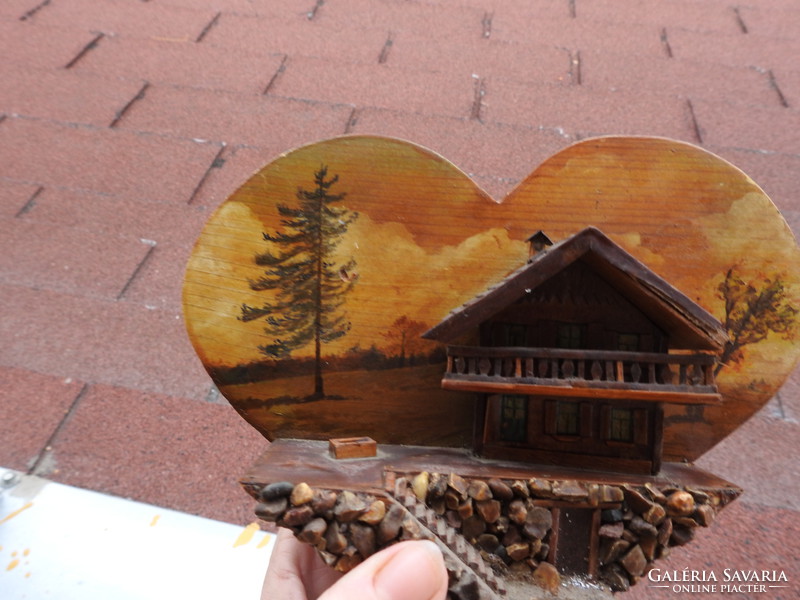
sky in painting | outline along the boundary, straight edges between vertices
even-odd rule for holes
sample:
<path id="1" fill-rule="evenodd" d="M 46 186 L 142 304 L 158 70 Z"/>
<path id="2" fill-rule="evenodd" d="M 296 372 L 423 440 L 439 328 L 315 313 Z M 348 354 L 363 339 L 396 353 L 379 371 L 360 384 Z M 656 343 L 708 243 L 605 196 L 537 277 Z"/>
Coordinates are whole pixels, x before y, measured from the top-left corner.
<path id="1" fill-rule="evenodd" d="M 555 242 L 594 225 L 649 268 L 722 321 L 725 307 L 716 290 L 731 267 L 746 281 L 782 278 L 788 303 L 800 308 L 800 252 L 786 223 L 767 196 L 743 172 L 700 148 L 659 138 L 599 138 L 578 143 L 549 158 L 500 203 L 493 200 L 456 167 L 434 153 L 400 140 L 362 136 L 324 141 L 284 154 L 258 172 L 219 207 L 202 232 L 188 265 L 184 288 L 184 309 L 190 337 L 206 367 L 243 364 L 264 358 L 257 346 L 272 343 L 261 321 L 239 321 L 242 303 L 260 307 L 271 292 L 253 292 L 248 283 L 262 274 L 253 257 L 267 248 L 261 233 L 282 230 L 277 204 L 296 206 L 297 188 L 312 189 L 314 173 L 324 164 L 339 180 L 329 192 L 346 194 L 340 205 L 359 215 L 336 245 L 335 264 L 356 263 L 349 275 L 358 278 L 343 307 L 352 326 L 346 336 L 322 349 L 328 355 L 389 344 L 384 334 L 401 315 L 431 326 L 523 264 L 527 258 L 526 237 L 542 228 Z M 723 410 L 708 410 L 706 426 L 717 431 L 699 451 L 711 446 L 766 402 L 794 365 L 799 352 L 797 322 L 788 339 L 773 333 L 764 341 L 744 349 L 745 362 L 722 371 L 718 382 L 729 394 Z M 676 448 L 685 446 L 694 434 L 689 425 L 669 438 Z M 292 355 L 311 355 L 313 344 Z M 748 391 L 757 375 L 759 392 Z"/>

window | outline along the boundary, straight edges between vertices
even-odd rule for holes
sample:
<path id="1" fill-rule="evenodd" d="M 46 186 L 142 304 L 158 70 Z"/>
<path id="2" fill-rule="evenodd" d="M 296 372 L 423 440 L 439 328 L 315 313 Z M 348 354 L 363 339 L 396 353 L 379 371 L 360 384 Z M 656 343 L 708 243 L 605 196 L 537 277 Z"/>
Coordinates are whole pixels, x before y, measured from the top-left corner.
<path id="1" fill-rule="evenodd" d="M 609 416 L 609 432 L 608 439 L 612 441 L 625 442 L 629 443 L 634 441 L 633 420 L 633 412 L 631 409 L 615 408 L 611 408 Z"/>
<path id="2" fill-rule="evenodd" d="M 557 347 L 562 348 L 573 349 L 582 348 L 584 345 L 584 328 L 582 325 L 570 323 L 562 323 L 558 325 L 558 330 Z"/>
<path id="3" fill-rule="evenodd" d="M 505 324 L 506 332 L 505 330 L 506 346 L 517 347 L 523 347 L 527 345 L 527 328 L 525 325 L 515 324 Z"/>
<path id="4" fill-rule="evenodd" d="M 622 333 L 618 335 L 618 341 L 617 346 L 619 351 L 626 351 L 639 352 L 639 334 Z"/>
<path id="5" fill-rule="evenodd" d="M 556 435 L 573 436 L 578 436 L 580 432 L 580 418 L 579 405 L 574 402 L 568 402 L 558 401 L 556 407 Z"/>
<path id="6" fill-rule="evenodd" d="M 501 323 L 495 323 L 492 328 L 492 343 L 494 346 L 525 347 L 528 345 L 527 338 L 528 330 L 527 326 L 523 324 Z"/>
<path id="7" fill-rule="evenodd" d="M 501 403 L 500 428 L 500 439 L 504 441 L 513 442 L 525 442 L 527 437 L 527 397 L 515 395 L 502 396 Z"/>

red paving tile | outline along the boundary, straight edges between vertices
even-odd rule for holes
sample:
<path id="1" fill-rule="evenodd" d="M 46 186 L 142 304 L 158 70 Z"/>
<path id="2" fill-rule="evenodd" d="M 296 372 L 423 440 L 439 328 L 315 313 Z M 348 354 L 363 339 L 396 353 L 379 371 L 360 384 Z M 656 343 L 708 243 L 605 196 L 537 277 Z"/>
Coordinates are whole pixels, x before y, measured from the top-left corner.
<path id="1" fill-rule="evenodd" d="M 648 24 L 664 27 L 681 26 L 691 30 L 719 32 L 725 34 L 732 34 L 740 32 L 733 7 L 728 3 L 700 2 L 673 0 L 667 3 L 654 3 L 641 0 L 593 0 L 589 2 L 576 2 L 576 19 L 592 22 L 602 22 L 631 25 Z"/>
<path id="2" fill-rule="evenodd" d="M 659 57 L 634 56 L 622 53 L 585 51 L 580 54 L 581 83 L 588 86 L 627 91 L 633 93 L 642 89 L 657 90 L 660 94 L 736 104 L 772 107 L 780 106 L 778 96 L 771 87 L 767 75 L 750 68 L 725 66 L 717 64 L 672 59 L 665 56 Z"/>
<path id="3" fill-rule="evenodd" d="M 571 54 L 567 49 L 554 46 L 498 42 L 488 38 L 476 38 L 461 46 L 455 46 L 440 38 L 425 38 L 400 32 L 392 36 L 391 46 L 385 51 L 385 63 L 407 69 L 420 69 L 434 71 L 447 71 L 459 73 L 468 77 L 474 74 L 482 77 L 497 76 L 522 82 L 543 83 L 569 83 L 571 79 Z"/>
<path id="4" fill-rule="evenodd" d="M 455 3 L 448 0 L 427 0 L 426 4 L 450 7 L 466 7 L 483 11 L 485 15 L 491 16 L 501 11 L 516 15 L 521 20 L 529 20 L 539 18 L 553 19 L 570 18 L 570 0 L 485 0 L 459 0 Z"/>
<path id="5" fill-rule="evenodd" d="M 737 6 L 737 12 L 747 33 L 753 35 L 774 37 L 788 40 L 795 38 L 800 27 L 800 8 L 796 5 L 781 6 L 777 5 L 753 5 Z"/>
<path id="6" fill-rule="evenodd" d="M 567 134 L 577 134 L 583 136 L 605 134 L 655 135 L 687 140 L 692 140 L 693 134 L 690 117 L 684 100 L 654 93 L 595 90 L 584 86 L 566 86 L 526 85 L 500 79 L 491 79 L 486 83 L 485 116 L 486 120 L 525 125 L 537 124 L 544 127 L 562 130 Z"/>
<path id="7" fill-rule="evenodd" d="M 78 72 L 104 74 L 152 83 L 164 83 L 210 89 L 216 89 L 255 93 L 263 92 L 282 64 L 284 56 L 259 49 L 249 53 L 232 53 L 225 47 L 180 40 L 166 40 L 161 38 L 141 39 L 126 37 L 115 38 L 106 36 L 93 49 L 78 60 L 72 68 Z"/>
<path id="8" fill-rule="evenodd" d="M 36 25 L 54 26 L 81 29 L 103 33 L 107 35 L 140 36 L 167 40 L 194 41 L 217 12 L 209 9 L 195 10 L 179 7 L 164 6 L 159 2 L 127 2 L 123 0 L 71 0 L 67 2 L 49 2 L 30 19 Z"/>
<path id="9" fill-rule="evenodd" d="M 611 50 L 635 55 L 659 57 L 665 55 L 665 50 L 662 40 L 662 28 L 656 25 L 642 24 L 633 27 L 611 23 L 592 23 L 586 20 L 566 17 L 558 19 L 540 18 L 536 16 L 529 19 L 521 19 L 515 12 L 498 10 L 493 15 L 491 37 L 496 40 L 564 47 L 574 51 L 594 51 Z"/>
<path id="10" fill-rule="evenodd" d="M 0 19 L 0 52 L 4 58 L 4 62 L 35 68 L 54 69 L 63 67 L 95 38 L 96 34 L 86 29 L 75 30 L 41 26 L 17 19 L 9 21 Z M 4 1 L 0 6 L 6 6 Z"/>
<path id="11" fill-rule="evenodd" d="M 228 406 L 102 385 L 93 385 L 85 393 L 71 417 L 54 441 L 42 474 L 60 482 L 172 508 L 207 517 L 245 524 L 253 521 L 253 501 L 237 484 L 238 478 L 266 447 L 267 441 L 248 425 Z M 168 459 L 164 454 L 163 448 L 169 448 Z"/>
<path id="12" fill-rule="evenodd" d="M 75 235 L 83 235 L 87 232 L 94 235 L 124 238 L 140 243 L 145 240 L 160 244 L 166 242 L 188 245 L 193 244 L 210 212 L 209 207 L 188 205 L 183 203 L 149 202 L 141 198 L 129 199 L 118 196 L 58 188 L 44 187 L 22 217 L 27 221 L 64 227 L 81 231 Z M 34 186 L 25 186 L 29 189 Z"/>
<path id="13" fill-rule="evenodd" d="M 118 128 L 163 133 L 186 138 L 200 138 L 233 145 L 276 146 L 276 152 L 318 139 L 343 134 L 353 107 L 277 98 L 261 95 L 170 87 L 155 85 L 148 88 L 143 98 L 135 103 L 120 121 Z M 321 138 L 308 137 L 312 131 Z"/>
<path id="14" fill-rule="evenodd" d="M 0 365 L 19 368 L 63 378 L 69 377 L 92 383 L 97 382 L 194 399 L 205 398 L 211 383 L 189 343 L 181 316 L 173 312 L 160 310 L 125 301 L 109 301 L 0 283 L 0 305 L 5 308 L 0 316 L 0 335 L 4 341 L 0 349 Z"/>
<path id="15" fill-rule="evenodd" d="M 462 117 L 470 115 L 474 94 L 474 83 L 470 76 L 426 71 L 407 71 L 384 64 L 369 65 L 350 63 L 339 64 L 323 59 L 300 57 L 288 59 L 284 72 L 276 79 L 269 91 L 271 95 L 295 98 L 304 98 L 333 103 L 346 103 L 361 107 L 376 107 L 415 112 L 425 112 L 450 116 Z M 349 81 L 349 86 L 341 86 L 342 77 Z"/>
<path id="16" fill-rule="evenodd" d="M 795 154 L 800 153 L 800 139 L 796 133 L 800 128 L 800 111 L 784 107 L 766 108 L 742 107 L 734 105 L 720 106 L 719 102 L 693 101 L 692 105 L 700 130 L 703 142 L 713 146 L 742 147 L 759 150 Z M 782 128 L 775 128 L 774 122 L 782 122 Z"/>
<path id="17" fill-rule="evenodd" d="M 2 466 L 25 472 L 29 471 L 36 463 L 54 433 L 66 415 L 81 391 L 83 383 L 67 378 L 60 378 L 34 373 L 26 369 L 17 369 L 0 367 L 0 399 L 2 403 L 2 417 L 0 421 L 0 437 L 3 441 Z"/>
<path id="18" fill-rule="evenodd" d="M 88 234 L 84 231 L 66 228 L 56 225 L 32 223 L 25 219 L 6 219 L 0 226 L 0 245 L 5 249 L 0 255 L 0 277 L 3 282 L 14 285 L 70 293 L 113 300 L 119 296 L 138 267 L 150 250 L 150 246 L 136 240 Z M 102 262 L 94 259 L 98 256 L 103 256 Z"/>
<path id="19" fill-rule="evenodd" d="M 189 8 L 200 10 L 210 10 L 228 13 L 281 17 L 286 15 L 290 15 L 300 18 L 305 18 L 310 8 L 314 5 L 315 1 L 307 2 L 300 2 L 296 0 L 271 0 L 267 2 L 253 2 L 253 0 L 226 0 L 222 2 L 218 0 L 159 0 L 160 5 Z"/>
<path id="20" fill-rule="evenodd" d="M 245 52 L 264 51 L 294 56 L 312 56 L 322 58 L 334 55 L 341 61 L 377 63 L 389 31 L 383 28 L 363 29 L 354 35 L 351 27 L 340 27 L 321 18 L 310 20 L 304 15 L 286 12 L 279 16 L 247 15 L 224 13 L 203 38 L 203 45 L 210 44 Z"/>
<path id="21" fill-rule="evenodd" d="M 775 85 L 788 106 L 797 110 L 800 106 L 800 68 L 783 66 L 772 70 L 771 74 L 774 78 Z"/>
<path id="22" fill-rule="evenodd" d="M 30 207 L 30 203 L 34 201 L 40 190 L 38 186 L 33 184 L 18 182 L 0 178 L 0 207 L 0 218 L 3 219 L 13 217 L 23 212 Z"/>
<path id="23" fill-rule="evenodd" d="M 485 14 L 485 10 L 446 3 L 436 5 L 418 2 L 412 3 L 393 2 L 377 3 L 367 0 L 332 0 L 323 4 L 314 20 L 324 25 L 337 28 L 358 29 L 375 29 L 386 32 L 413 31 L 418 37 L 432 37 L 442 39 L 459 39 L 480 38 L 483 33 L 481 24 Z"/>
<path id="24" fill-rule="evenodd" d="M 22 17 L 31 10 L 40 4 L 41 0 L 5 0 L 0 6 L 0 16 L 11 19 L 18 19 Z"/>
<path id="25" fill-rule="evenodd" d="M 699 32 L 678 28 L 673 28 L 668 31 L 669 42 L 676 59 L 688 59 L 715 62 L 726 65 L 752 67 L 770 69 L 782 64 L 786 64 L 786 53 L 796 56 L 800 53 L 800 39 L 795 35 L 788 38 L 776 38 L 768 35 L 750 34 L 711 35 L 706 32 Z"/>
<path id="26" fill-rule="evenodd" d="M 10 118 L 0 124 L 0 175 L 20 180 L 34 181 L 46 185 L 63 186 L 119 195 L 129 198 L 143 197 L 151 200 L 187 202 L 220 149 L 213 144 L 119 131 L 86 127 L 72 127 L 55 123 L 21 118 Z"/>
<path id="27" fill-rule="evenodd" d="M 133 80 L 109 79 L 93 76 L 80 75 L 71 70 L 62 69 L 56 71 L 35 69 L 17 64 L 3 62 L 0 66 L 0 75 L 5 83 L 0 90 L 0 112 L 24 116 L 51 119 L 73 123 L 81 123 L 99 126 L 107 126 L 113 122 L 120 111 L 138 94 L 142 84 Z"/>
<path id="28" fill-rule="evenodd" d="M 800 511 L 800 500 L 794 490 L 797 475 L 795 452 L 800 446 L 800 429 L 798 421 L 786 415 L 787 410 L 777 406 L 769 405 L 697 461 L 698 466 L 734 483 L 747 491 L 740 501 Z M 763 481 L 769 481 L 769 486 L 762 485 Z"/>

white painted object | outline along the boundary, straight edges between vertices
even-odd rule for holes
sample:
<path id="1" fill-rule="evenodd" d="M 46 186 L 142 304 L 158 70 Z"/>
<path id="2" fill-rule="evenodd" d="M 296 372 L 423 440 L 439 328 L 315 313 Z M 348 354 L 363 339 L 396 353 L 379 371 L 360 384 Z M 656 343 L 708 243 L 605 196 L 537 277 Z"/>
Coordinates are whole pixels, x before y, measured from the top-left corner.
<path id="1" fill-rule="evenodd" d="M 242 527 L 60 484 L 0 467 L 0 600 L 146 600 L 207 599 L 258 600 L 275 536 L 261 531 L 254 525 Z"/>

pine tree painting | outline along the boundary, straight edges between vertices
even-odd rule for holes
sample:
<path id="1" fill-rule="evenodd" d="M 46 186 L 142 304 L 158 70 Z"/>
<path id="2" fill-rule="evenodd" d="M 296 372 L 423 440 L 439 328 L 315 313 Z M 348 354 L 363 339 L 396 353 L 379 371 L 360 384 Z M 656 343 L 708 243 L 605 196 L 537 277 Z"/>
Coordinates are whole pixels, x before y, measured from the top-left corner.
<path id="1" fill-rule="evenodd" d="M 322 346 L 346 335 L 350 327 L 346 314 L 342 309 L 347 294 L 353 287 L 357 277 L 352 275 L 355 261 L 337 265 L 333 259 L 334 252 L 350 225 L 359 214 L 337 205 L 344 199 L 345 193 L 332 194 L 330 190 L 338 181 L 338 174 L 328 178 L 327 165 L 314 172 L 314 188 L 310 190 L 300 188 L 297 192 L 298 207 L 277 204 L 283 230 L 272 233 L 262 233 L 268 249 L 254 257 L 255 264 L 266 268 L 260 279 L 249 281 L 253 291 L 273 291 L 270 297 L 260 308 L 242 304 L 239 319 L 246 322 L 261 319 L 266 320 L 265 333 L 273 338 L 272 343 L 258 347 L 263 354 L 272 358 L 289 358 L 292 352 L 314 344 L 314 391 L 311 398 L 321 398 L 325 396 L 322 369 Z"/>

